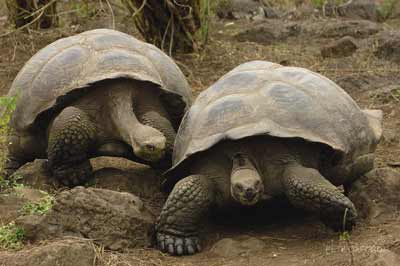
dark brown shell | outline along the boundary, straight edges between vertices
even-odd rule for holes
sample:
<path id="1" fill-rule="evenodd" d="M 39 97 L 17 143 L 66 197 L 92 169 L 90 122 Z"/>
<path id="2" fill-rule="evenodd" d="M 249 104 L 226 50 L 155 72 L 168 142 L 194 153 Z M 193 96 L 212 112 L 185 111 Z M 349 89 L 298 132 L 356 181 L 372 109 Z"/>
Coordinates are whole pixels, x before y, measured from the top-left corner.
<path id="1" fill-rule="evenodd" d="M 225 75 L 209 88 L 200 94 L 183 119 L 177 135 L 173 157 L 173 167 L 169 170 L 170 175 L 181 168 L 183 163 L 188 161 L 193 155 L 206 150 L 222 140 L 229 139 L 234 140 L 256 135 L 266 135 L 285 138 L 301 138 L 307 141 L 321 143 L 329 146 L 343 157 L 352 158 L 374 151 L 381 135 L 381 111 L 362 111 L 349 95 L 332 81 L 325 77 L 306 69 L 294 67 L 287 67 L 264 61 L 252 61 L 239 66 Z"/>
<path id="2" fill-rule="evenodd" d="M 156 47 L 141 41 L 127 34 L 113 30 L 106 29 L 90 30 L 74 36 L 61 39 L 54 42 L 42 49 L 31 58 L 20 71 L 14 81 L 7 96 L 19 95 L 16 109 L 11 120 L 11 126 L 18 131 L 25 130 L 33 125 L 37 116 L 54 106 L 59 99 L 74 90 L 86 87 L 92 83 L 107 79 L 120 78 L 130 78 L 154 83 L 169 95 L 173 95 L 169 99 L 171 104 L 170 108 L 177 110 L 183 116 L 185 107 L 191 104 L 191 90 L 184 76 L 173 60 Z"/>

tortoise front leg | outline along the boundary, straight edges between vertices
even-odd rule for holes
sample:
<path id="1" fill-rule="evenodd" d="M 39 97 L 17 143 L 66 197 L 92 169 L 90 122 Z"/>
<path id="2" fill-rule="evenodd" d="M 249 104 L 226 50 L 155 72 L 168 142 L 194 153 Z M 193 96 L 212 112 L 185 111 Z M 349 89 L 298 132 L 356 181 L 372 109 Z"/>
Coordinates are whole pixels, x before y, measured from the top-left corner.
<path id="1" fill-rule="evenodd" d="M 335 230 L 346 230 L 351 229 L 357 216 L 357 212 L 352 202 L 333 185 L 327 180 L 315 169 L 304 167 L 296 162 L 292 162 L 287 165 L 283 175 L 283 183 L 286 195 L 289 200 L 294 206 L 319 214 L 323 222 Z"/>
<path id="2" fill-rule="evenodd" d="M 85 112 L 75 107 L 67 107 L 56 117 L 50 128 L 47 155 L 48 153 L 49 167 L 52 175 L 65 185 L 70 186 L 80 185 L 92 177 L 92 167 L 89 160 L 89 150 L 94 140 L 96 133 L 96 127 Z"/>
<path id="3" fill-rule="evenodd" d="M 185 178 L 177 183 L 168 198 L 157 221 L 156 228 L 158 248 L 163 252 L 167 252 L 172 255 L 190 255 L 198 252 L 202 249 L 199 244 L 198 233 L 198 227 L 201 220 L 208 211 L 211 204 L 214 200 L 212 185 L 207 177 L 199 175 L 193 175 Z"/>

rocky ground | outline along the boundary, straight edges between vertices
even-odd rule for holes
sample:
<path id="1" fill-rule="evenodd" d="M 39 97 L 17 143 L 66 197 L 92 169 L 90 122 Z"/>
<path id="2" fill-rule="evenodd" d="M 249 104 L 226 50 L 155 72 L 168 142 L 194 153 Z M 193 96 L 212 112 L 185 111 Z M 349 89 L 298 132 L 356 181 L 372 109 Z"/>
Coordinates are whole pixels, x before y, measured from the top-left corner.
<path id="1" fill-rule="evenodd" d="M 358 180 L 349 192 L 349 196 L 356 204 L 362 217 L 350 235 L 335 233 L 321 224 L 317 218 L 295 210 L 283 203 L 278 203 L 230 216 L 213 217 L 202 233 L 204 251 L 194 256 L 181 258 L 165 255 L 153 248 L 153 223 L 166 196 L 159 191 L 161 177 L 147 167 L 121 159 L 99 158 L 92 160 L 95 170 L 95 178 L 85 186 L 69 190 L 55 183 L 45 170 L 46 162 L 39 160 L 24 166 L 20 171 L 25 186 L 0 192 L 0 226 L 12 222 L 24 231 L 23 246 L 0 250 L 0 266 L 25 265 L 95 265 L 99 266 L 114 265 L 183 265 L 231 266 L 258 265 L 338 265 L 400 266 L 400 196 L 400 92 L 400 16 L 394 16 L 383 22 L 371 15 L 369 7 L 362 11 L 340 11 L 340 17 L 327 16 L 305 4 L 296 9 L 271 7 L 261 9 L 258 5 L 242 8 L 225 8 L 216 12 L 222 18 L 212 18 L 209 44 L 199 53 L 174 55 L 175 59 L 187 77 L 196 95 L 238 64 L 252 60 L 266 60 L 288 65 L 305 67 L 329 77 L 345 89 L 361 107 L 380 109 L 384 112 L 383 137 L 377 151 L 376 169 Z M 56 39 L 89 29 L 112 26 L 112 18 L 105 10 L 90 18 L 78 14 L 65 15 L 59 28 L 41 31 L 20 32 L 0 38 L 0 92 L 5 95 L 19 69 L 38 50 Z M 138 36 L 123 15 L 116 11 L 116 29 Z M 0 11 L 0 35 L 11 31 Z M 31 211 L 35 203 L 50 209 Z M 50 193 L 44 195 L 39 189 Z"/>

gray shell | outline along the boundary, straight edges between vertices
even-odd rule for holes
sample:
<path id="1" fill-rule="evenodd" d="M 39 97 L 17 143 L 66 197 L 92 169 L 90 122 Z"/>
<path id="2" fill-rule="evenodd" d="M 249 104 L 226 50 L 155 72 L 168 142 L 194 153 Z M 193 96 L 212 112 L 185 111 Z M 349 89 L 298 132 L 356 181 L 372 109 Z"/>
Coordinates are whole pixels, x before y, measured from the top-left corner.
<path id="1" fill-rule="evenodd" d="M 200 94 L 183 119 L 177 135 L 173 157 L 173 166 L 168 173 L 168 183 L 173 182 L 173 173 L 180 171 L 193 155 L 208 149 L 220 141 L 226 139 L 234 140 L 256 135 L 266 135 L 285 138 L 301 138 L 307 141 L 320 143 L 328 145 L 341 156 L 344 162 L 374 151 L 381 135 L 381 111 L 362 111 L 347 93 L 332 81 L 325 77 L 306 69 L 294 67 L 287 67 L 264 61 L 253 61 L 240 65 L 225 75 L 209 88 Z"/>
<path id="2" fill-rule="evenodd" d="M 16 109 L 11 119 L 11 126 L 18 131 L 25 130 L 33 125 L 37 116 L 59 103 L 62 97 L 74 90 L 86 87 L 92 83 L 107 79 L 120 78 L 131 78 L 137 80 L 152 82 L 157 85 L 168 94 L 173 96 L 169 98 L 172 104 L 171 108 L 179 109 L 180 117 L 184 115 L 185 107 L 191 104 L 191 90 L 184 76 L 173 60 L 156 47 L 141 41 L 129 35 L 114 30 L 99 29 L 84 32 L 80 34 L 58 40 L 43 48 L 32 57 L 19 72 L 11 87 L 8 96 L 19 95 Z"/>

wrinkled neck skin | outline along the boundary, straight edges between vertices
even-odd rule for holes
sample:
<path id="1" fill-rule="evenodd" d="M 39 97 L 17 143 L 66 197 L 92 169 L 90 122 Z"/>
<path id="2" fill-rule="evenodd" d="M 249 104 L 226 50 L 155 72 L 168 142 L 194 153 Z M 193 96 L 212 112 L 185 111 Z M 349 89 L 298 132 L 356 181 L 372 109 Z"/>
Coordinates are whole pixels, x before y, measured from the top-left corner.
<path id="1" fill-rule="evenodd" d="M 192 165 L 190 171 L 191 174 L 201 174 L 209 176 L 215 184 L 217 199 L 217 205 L 222 206 L 233 203 L 248 206 L 283 195 L 282 175 L 287 165 L 291 162 L 298 162 L 304 166 L 318 169 L 319 160 L 320 146 L 307 143 L 298 140 L 282 139 L 263 136 L 248 138 L 236 141 L 227 141 L 220 143 L 203 153 L 197 156 Z M 254 187 L 258 180 L 261 185 L 260 191 L 261 195 L 256 202 L 251 201 L 247 204 L 233 193 L 234 186 L 239 182 L 243 186 Z M 237 161 L 235 165 L 235 158 L 238 154 L 244 155 L 247 159 L 242 168 Z"/>
<path id="2" fill-rule="evenodd" d="M 167 139 L 163 132 L 159 130 L 154 126 L 158 121 L 146 123 L 147 121 L 140 121 L 142 116 L 151 113 L 157 113 L 157 108 L 160 106 L 154 106 L 144 102 L 158 96 L 151 94 L 152 90 L 147 90 L 146 86 L 142 83 L 126 80 L 122 80 L 113 84 L 114 88 L 115 89 L 109 90 L 109 97 L 110 115 L 117 131 L 123 141 L 131 145 L 136 156 L 148 162 L 158 162 L 163 158 L 166 152 Z M 139 116 L 135 113 L 138 112 L 135 104 L 147 107 L 144 112 L 140 112 L 140 106 L 139 109 Z M 142 92 L 146 89 L 149 95 Z"/>
<path id="3" fill-rule="evenodd" d="M 136 90 L 136 93 L 134 99 L 134 111 L 140 123 L 151 127 L 161 132 L 166 139 L 166 156 L 168 161 L 168 167 L 170 167 L 170 162 L 172 155 L 173 148 L 176 135 L 176 132 L 171 122 L 170 116 L 165 109 L 160 97 L 161 91 L 157 88 L 148 84 L 144 84 L 140 90 Z"/>

